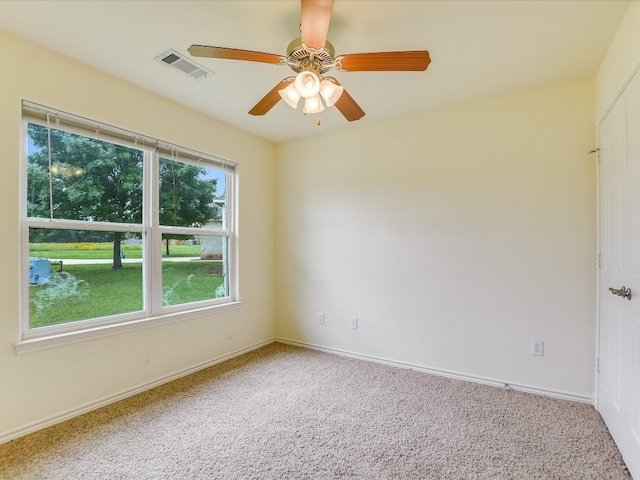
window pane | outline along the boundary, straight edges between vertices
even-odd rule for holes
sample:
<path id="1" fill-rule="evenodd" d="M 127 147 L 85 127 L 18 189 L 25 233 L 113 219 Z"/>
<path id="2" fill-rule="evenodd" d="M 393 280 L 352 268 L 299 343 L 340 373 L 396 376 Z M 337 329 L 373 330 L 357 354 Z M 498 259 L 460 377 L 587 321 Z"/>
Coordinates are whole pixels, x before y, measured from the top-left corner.
<path id="1" fill-rule="evenodd" d="M 220 298 L 228 296 L 227 253 L 227 238 L 222 236 L 206 235 L 191 236 L 179 235 L 163 235 L 162 283 L 163 287 L 163 306 L 171 306 Z"/>
<path id="2" fill-rule="evenodd" d="M 47 337 L 52 334 L 152 318 L 232 302 L 234 280 L 229 281 L 228 253 L 233 224 L 227 217 L 227 202 L 233 202 L 235 165 L 212 156 L 137 135 L 124 130 L 26 102 L 23 106 L 24 133 L 27 140 L 26 181 L 22 190 L 21 225 L 28 229 L 29 240 L 23 243 L 23 270 L 29 281 L 24 283 L 25 338 Z"/>
<path id="3" fill-rule="evenodd" d="M 141 223 L 142 208 L 143 151 L 51 128 L 49 135 L 47 127 L 29 123 L 28 132 L 27 216 L 32 217 L 76 220 L 130 223 Z M 51 154 L 49 159 L 49 136 L 51 144 Z"/>
<path id="4" fill-rule="evenodd" d="M 138 311 L 143 310 L 142 271 L 142 243 L 135 233 L 29 228 L 29 325 L 33 328 Z"/>
<path id="5" fill-rule="evenodd" d="M 222 228 L 225 223 L 226 174 L 221 170 L 206 166 L 198 166 L 164 158 L 160 158 L 159 213 L 159 224 L 167 226 Z"/>

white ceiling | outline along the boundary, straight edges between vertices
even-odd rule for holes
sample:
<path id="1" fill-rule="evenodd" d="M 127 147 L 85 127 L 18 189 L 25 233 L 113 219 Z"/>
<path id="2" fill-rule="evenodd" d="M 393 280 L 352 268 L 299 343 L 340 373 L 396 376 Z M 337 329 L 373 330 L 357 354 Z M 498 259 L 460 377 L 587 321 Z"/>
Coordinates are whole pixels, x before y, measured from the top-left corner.
<path id="1" fill-rule="evenodd" d="M 289 42 L 299 36 L 300 6 L 299 0 L 130 1 L 7 1 L 0 1 L 0 27 L 240 128 L 276 142 L 353 127 L 424 110 L 433 109 L 502 94 L 594 77 L 630 1 L 626 0 L 527 0 L 469 1 L 335 0 L 328 38 L 338 54 L 367 52 L 428 49 L 433 60 L 426 72 L 332 72 L 367 114 L 363 119 L 349 124 L 334 107 L 320 114 L 322 124 L 317 126 L 317 115 L 304 116 L 281 101 L 265 116 L 255 118 L 246 112 L 282 79 L 292 74 L 288 67 L 251 62 L 189 57 L 187 49 L 192 43 L 252 50 L 283 55 Z M 170 48 L 176 50 L 216 73 L 199 82 L 153 59 Z"/>

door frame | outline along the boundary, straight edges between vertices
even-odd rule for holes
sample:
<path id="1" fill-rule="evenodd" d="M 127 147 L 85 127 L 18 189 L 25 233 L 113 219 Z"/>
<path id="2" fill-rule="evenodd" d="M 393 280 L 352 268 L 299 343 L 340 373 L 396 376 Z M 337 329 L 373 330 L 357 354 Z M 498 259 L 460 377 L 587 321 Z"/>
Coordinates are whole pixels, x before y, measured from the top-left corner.
<path id="1" fill-rule="evenodd" d="M 595 356 L 594 375 L 595 377 L 593 399 L 593 405 L 599 412 L 599 394 L 600 374 L 599 370 L 600 340 L 600 302 L 601 271 L 600 267 L 601 249 L 601 213 L 600 168 L 600 147 L 599 143 L 601 126 L 616 104 L 625 93 L 627 88 L 637 74 L 640 75 L 640 61 L 639 61 L 614 98 L 600 119 L 596 119 L 596 143 L 597 147 L 589 153 L 596 155 L 596 253 L 596 282 L 595 286 L 596 296 L 596 321 Z"/>

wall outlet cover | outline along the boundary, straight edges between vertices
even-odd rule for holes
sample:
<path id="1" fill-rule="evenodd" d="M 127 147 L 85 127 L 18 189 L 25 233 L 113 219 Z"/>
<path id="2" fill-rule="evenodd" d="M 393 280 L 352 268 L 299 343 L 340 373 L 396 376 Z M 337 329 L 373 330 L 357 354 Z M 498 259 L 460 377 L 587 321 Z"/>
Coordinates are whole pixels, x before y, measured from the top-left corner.
<path id="1" fill-rule="evenodd" d="M 531 355 L 536 356 L 544 356 L 544 342 L 541 340 L 532 340 L 531 343 Z"/>

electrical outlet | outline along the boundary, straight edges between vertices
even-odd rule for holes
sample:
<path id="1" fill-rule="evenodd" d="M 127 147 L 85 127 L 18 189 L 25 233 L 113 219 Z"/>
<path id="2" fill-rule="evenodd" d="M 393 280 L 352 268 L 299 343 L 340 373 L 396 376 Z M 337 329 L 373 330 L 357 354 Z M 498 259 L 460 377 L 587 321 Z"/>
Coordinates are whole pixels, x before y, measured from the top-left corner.
<path id="1" fill-rule="evenodd" d="M 317 318 L 317 323 L 320 324 L 324 324 L 325 322 L 325 314 L 323 313 L 318 313 Z"/>
<path id="2" fill-rule="evenodd" d="M 358 329 L 358 318 L 356 317 L 352 317 L 350 321 L 350 328 L 356 330 Z"/>
<path id="3" fill-rule="evenodd" d="M 531 355 L 536 356 L 544 356 L 544 342 L 541 340 L 532 340 L 531 343 Z"/>

